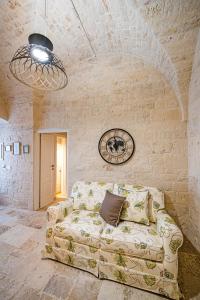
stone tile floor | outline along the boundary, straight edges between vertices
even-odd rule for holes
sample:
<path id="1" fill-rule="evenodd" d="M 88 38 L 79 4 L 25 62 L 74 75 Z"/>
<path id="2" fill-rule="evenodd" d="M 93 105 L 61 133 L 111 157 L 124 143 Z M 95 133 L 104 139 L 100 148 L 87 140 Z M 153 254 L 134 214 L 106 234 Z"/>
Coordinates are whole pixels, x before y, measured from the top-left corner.
<path id="1" fill-rule="evenodd" d="M 44 211 L 39 211 L 35 212 L 31 211 L 0 206 L 0 300 L 14 299 L 19 300 L 34 300 L 38 299 L 45 300 L 80 300 L 155 300 L 164 299 L 163 297 L 137 289 L 106 280 L 102 281 L 88 273 L 62 264 L 51 260 L 41 260 L 41 251 L 44 241 L 46 220 Z M 179 280 L 182 291 L 186 300 L 191 299 L 196 300 L 200 299 L 200 259 L 199 255 L 188 241 L 186 241 L 180 252 L 180 269 Z"/>

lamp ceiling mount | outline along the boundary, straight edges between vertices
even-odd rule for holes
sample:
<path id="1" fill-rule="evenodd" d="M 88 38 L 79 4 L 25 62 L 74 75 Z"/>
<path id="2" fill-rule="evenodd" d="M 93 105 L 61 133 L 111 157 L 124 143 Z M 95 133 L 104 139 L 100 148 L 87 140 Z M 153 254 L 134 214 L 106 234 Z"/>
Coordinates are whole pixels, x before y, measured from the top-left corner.
<path id="1" fill-rule="evenodd" d="M 49 49 L 51 51 L 53 51 L 53 43 L 45 36 L 41 34 L 37 33 L 32 33 L 34 34 L 29 35 L 28 40 L 30 45 L 31 44 L 42 46 Z"/>

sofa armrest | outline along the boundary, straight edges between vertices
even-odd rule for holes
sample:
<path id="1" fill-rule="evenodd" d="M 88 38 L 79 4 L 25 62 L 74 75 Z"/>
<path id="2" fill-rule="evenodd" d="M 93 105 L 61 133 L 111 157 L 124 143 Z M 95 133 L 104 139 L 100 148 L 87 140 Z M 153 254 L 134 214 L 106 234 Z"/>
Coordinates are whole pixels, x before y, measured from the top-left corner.
<path id="1" fill-rule="evenodd" d="M 164 277 L 173 280 L 177 279 L 178 271 L 178 249 L 182 246 L 183 242 L 183 236 L 181 231 L 176 224 L 169 214 L 164 210 L 160 210 L 157 214 L 157 230 L 159 235 L 162 239 L 163 241 L 164 253 L 164 258 L 163 262 L 164 268 Z"/>
<path id="2" fill-rule="evenodd" d="M 66 216 L 70 214 L 73 210 L 73 200 L 74 199 L 70 198 L 66 200 L 62 202 L 61 202 L 56 205 L 48 207 L 47 212 L 47 220 L 49 225 L 51 225 L 55 224 L 60 221 L 63 221 Z"/>

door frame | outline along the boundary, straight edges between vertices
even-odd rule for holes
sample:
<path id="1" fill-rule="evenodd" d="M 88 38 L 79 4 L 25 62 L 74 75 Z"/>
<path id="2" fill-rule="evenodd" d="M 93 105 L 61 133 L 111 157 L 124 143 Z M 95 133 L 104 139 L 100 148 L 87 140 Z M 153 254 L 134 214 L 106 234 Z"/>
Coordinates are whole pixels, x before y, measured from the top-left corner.
<path id="1" fill-rule="evenodd" d="M 67 196 L 68 194 L 68 180 L 69 176 L 68 171 L 68 157 L 69 137 L 69 130 L 61 128 L 51 128 L 49 129 L 38 129 L 34 134 L 34 147 L 33 151 L 34 155 L 33 164 L 33 205 L 32 210 L 36 210 L 40 209 L 40 158 L 41 144 L 41 140 L 40 138 L 42 133 L 55 133 L 53 134 L 65 133 L 67 138 L 66 141 L 66 190 Z"/>

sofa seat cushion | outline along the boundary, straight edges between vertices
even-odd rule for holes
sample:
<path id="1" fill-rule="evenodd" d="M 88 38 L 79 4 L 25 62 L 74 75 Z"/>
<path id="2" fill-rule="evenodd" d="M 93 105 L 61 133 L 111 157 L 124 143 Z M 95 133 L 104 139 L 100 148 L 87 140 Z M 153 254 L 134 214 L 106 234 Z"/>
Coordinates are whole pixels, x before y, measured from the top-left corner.
<path id="1" fill-rule="evenodd" d="M 164 256 L 163 244 L 162 240 L 157 233 L 156 225 L 152 224 L 149 226 L 127 221 L 121 221 L 117 227 L 113 227 L 107 223 L 101 235 L 101 249 L 105 251 L 115 252 L 117 251 L 124 255 L 143 258 L 152 260 L 157 261 L 162 261 Z"/>
<path id="2" fill-rule="evenodd" d="M 74 210 L 71 214 L 64 219 L 64 221 L 57 224 L 53 226 L 53 230 L 54 236 L 61 237 L 65 239 L 97 248 L 101 247 L 100 246 L 100 236 L 106 223 L 105 222 L 98 213 L 93 212 L 89 211 L 79 210 Z"/>

